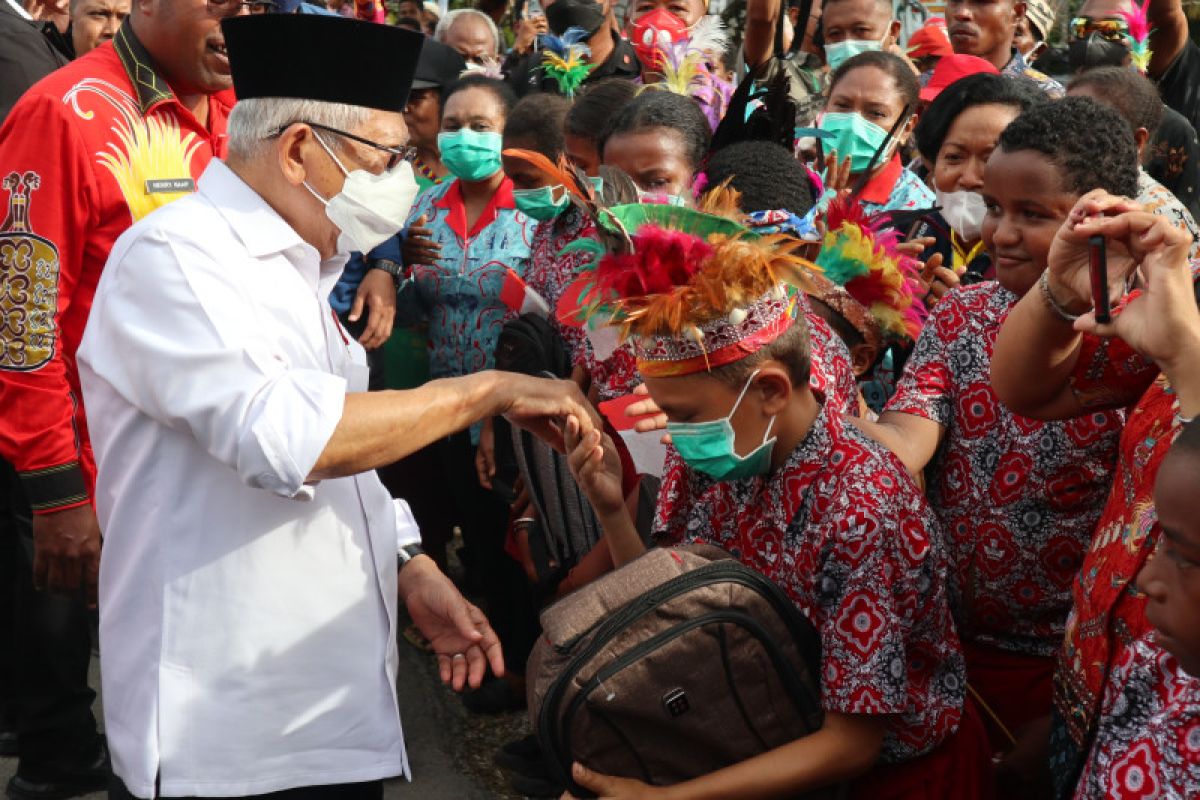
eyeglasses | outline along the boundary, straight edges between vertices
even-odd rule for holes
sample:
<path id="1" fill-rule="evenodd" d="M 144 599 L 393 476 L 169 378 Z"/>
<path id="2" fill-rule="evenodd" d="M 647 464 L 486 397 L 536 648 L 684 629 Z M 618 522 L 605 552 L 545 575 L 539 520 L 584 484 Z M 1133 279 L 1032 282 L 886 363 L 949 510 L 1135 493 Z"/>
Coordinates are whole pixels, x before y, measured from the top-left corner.
<path id="1" fill-rule="evenodd" d="M 1083 39 L 1093 32 L 1098 33 L 1104 39 L 1117 42 L 1124 42 L 1129 33 L 1128 25 L 1125 20 L 1118 18 L 1081 17 L 1072 18 L 1070 25 L 1072 38 Z"/>
<path id="2" fill-rule="evenodd" d="M 385 169 L 389 171 L 403 161 L 413 162 L 417 155 L 417 149 L 413 147 L 394 147 L 382 145 L 360 136 L 339 129 L 305 120 L 298 120 L 281 127 L 270 136 L 279 136 L 289 125 L 300 123 L 316 129 L 328 132 L 351 140 L 389 154 Z"/>
<path id="3" fill-rule="evenodd" d="M 221 17 L 238 15 L 244 10 L 253 15 L 259 15 L 278 12 L 279 8 L 278 4 L 272 0 L 206 0 L 207 8 L 210 14 Z"/>

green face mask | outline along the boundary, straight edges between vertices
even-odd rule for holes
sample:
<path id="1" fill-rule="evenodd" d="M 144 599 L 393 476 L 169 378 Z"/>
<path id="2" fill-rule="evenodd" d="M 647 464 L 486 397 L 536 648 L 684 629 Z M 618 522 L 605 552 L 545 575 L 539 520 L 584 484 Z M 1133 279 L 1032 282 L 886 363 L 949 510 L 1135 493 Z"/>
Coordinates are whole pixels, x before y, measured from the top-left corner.
<path id="1" fill-rule="evenodd" d="M 562 185 L 555 185 L 531 189 L 513 190 L 513 196 L 515 204 L 520 211 L 532 219 L 542 222 L 553 220 L 559 216 L 569 203 L 569 195 Z"/>
<path id="2" fill-rule="evenodd" d="M 453 132 L 441 132 L 438 137 L 438 144 L 441 160 L 448 170 L 458 178 L 468 181 L 480 181 L 495 175 L 502 167 L 501 159 L 502 139 L 500 133 L 475 131 L 468 128 Z"/>
<path id="3" fill-rule="evenodd" d="M 749 378 L 730 413 L 725 418 L 699 423 L 667 423 L 667 429 L 673 445 L 688 466 L 719 481 L 734 480 L 765 474 L 770 471 L 772 454 L 777 438 L 769 438 L 775 417 L 769 423 L 761 444 L 746 456 L 739 456 L 735 449 L 736 435 L 731 423 L 731 419 L 757 374 L 757 369 Z"/>
<path id="4" fill-rule="evenodd" d="M 831 135 L 824 142 L 825 151 L 836 150 L 839 160 L 849 157 L 851 161 L 851 172 L 858 173 L 865 171 L 875 153 L 883 148 L 888 139 L 888 132 L 854 112 L 826 112 L 819 121 L 819 129 Z M 887 153 L 883 152 L 876 161 L 877 167 L 886 163 Z"/>
<path id="5" fill-rule="evenodd" d="M 865 52 L 882 50 L 882 45 L 881 41 L 861 40 L 845 40 L 837 43 L 825 43 L 825 50 L 826 62 L 831 73 L 837 70 L 840 65 L 851 58 Z"/>

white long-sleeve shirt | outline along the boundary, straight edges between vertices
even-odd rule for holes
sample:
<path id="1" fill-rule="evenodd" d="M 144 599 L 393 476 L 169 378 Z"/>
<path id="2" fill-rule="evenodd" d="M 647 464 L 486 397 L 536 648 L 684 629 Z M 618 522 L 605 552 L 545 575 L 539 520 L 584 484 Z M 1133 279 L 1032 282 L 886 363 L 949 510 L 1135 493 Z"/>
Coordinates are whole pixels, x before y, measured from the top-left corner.
<path id="1" fill-rule="evenodd" d="M 105 721 L 115 772 L 136 796 L 163 796 L 221 796 L 259 794 L 299 786 L 372 780 L 408 772 L 396 696 L 397 546 L 417 537 L 374 473 L 304 484 L 341 416 L 347 391 L 366 391 L 365 353 L 341 328 L 325 300 L 346 259 L 320 260 L 318 253 L 222 162 L 214 160 L 198 182 L 198 192 L 145 217 L 117 240 L 99 284 L 78 360 L 98 474 L 95 503 L 104 539 L 100 573 L 100 623 Z"/>

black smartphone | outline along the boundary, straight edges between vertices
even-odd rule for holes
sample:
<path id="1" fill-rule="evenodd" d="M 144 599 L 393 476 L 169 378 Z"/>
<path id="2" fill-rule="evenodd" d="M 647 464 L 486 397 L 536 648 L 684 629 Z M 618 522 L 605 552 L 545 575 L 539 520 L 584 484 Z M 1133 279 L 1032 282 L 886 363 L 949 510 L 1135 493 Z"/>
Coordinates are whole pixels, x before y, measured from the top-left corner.
<path id="1" fill-rule="evenodd" d="M 1089 253 L 1089 266 L 1095 318 L 1098 323 L 1107 324 L 1111 322 L 1111 313 L 1108 283 L 1106 241 L 1104 237 L 1100 235 L 1090 236 L 1088 241 Z"/>

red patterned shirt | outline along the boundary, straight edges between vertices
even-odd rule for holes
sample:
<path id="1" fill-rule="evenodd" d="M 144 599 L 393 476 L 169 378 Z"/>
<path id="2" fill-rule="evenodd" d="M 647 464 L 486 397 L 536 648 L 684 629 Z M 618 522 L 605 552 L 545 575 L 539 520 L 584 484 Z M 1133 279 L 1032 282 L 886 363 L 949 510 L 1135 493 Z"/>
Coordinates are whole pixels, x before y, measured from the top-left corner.
<path id="1" fill-rule="evenodd" d="M 226 121 L 234 99 L 232 90 L 209 96 L 207 123 L 202 123 L 181 103 L 133 33 L 128 19 L 112 40 L 40 80 L 21 97 L 0 129 L 0 186 L 7 195 L 8 213 L 0 229 L 0 454 L 17 468 L 35 514 L 89 504 L 95 472 L 75 360 L 100 275 L 115 239 L 140 218 L 168 202 L 195 191 L 195 181 L 213 157 L 224 155 Z"/>
<path id="2" fill-rule="evenodd" d="M 1052 735 L 1052 757 L 1056 775 L 1074 776 L 1087 753 L 1099 715 L 1103 692 L 1111 669 L 1123 648 L 1130 645 L 1150 629 L 1144 614 L 1145 596 L 1136 589 L 1135 578 L 1152 553 L 1160 535 L 1153 503 L 1153 488 L 1159 467 L 1179 431 L 1177 398 L 1161 378 L 1154 383 L 1130 413 L 1121 439 L 1116 478 L 1073 588 L 1073 603 L 1055 676 L 1054 697 L 1057 726 Z"/>
<path id="3" fill-rule="evenodd" d="M 953 601 L 962 639 L 1032 656 L 1049 657 L 1059 650 L 1071 602 L 1070 589 L 1109 489 L 1123 417 L 1116 411 L 1096 411 L 1069 421 L 1044 422 L 1015 415 L 1002 405 L 990 385 L 990 366 L 995 339 L 1017 296 L 993 281 L 954 291 L 935 307 L 920 336 L 886 411 L 911 414 L 939 423 L 946 435 L 926 471 L 929 496 L 947 534 L 952 559 Z"/>
<path id="4" fill-rule="evenodd" d="M 674 449 L 669 448 L 654 528 L 660 543 L 707 542 L 724 548 L 783 588 L 821 634 L 822 702 L 827 710 L 841 713 L 890 715 L 881 758 L 886 763 L 904 762 L 930 751 L 955 730 L 961 715 L 965 686 L 963 659 L 950 615 L 946 589 L 946 559 L 937 523 L 922 494 L 896 458 L 836 415 L 822 409 L 808 434 L 780 469 L 768 475 L 720 483 L 688 469 Z"/>
<path id="5" fill-rule="evenodd" d="M 1145 798 L 1189 798 L 1200 792 L 1200 680 L 1183 671 L 1175 658 L 1153 642 L 1151 632 L 1128 647 L 1120 664 L 1114 669 L 1105 692 L 1099 728 L 1081 779 L 1075 791 L 1076 800 L 1141 800 Z"/>

